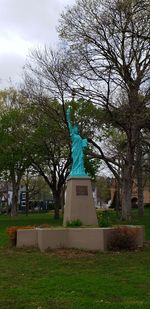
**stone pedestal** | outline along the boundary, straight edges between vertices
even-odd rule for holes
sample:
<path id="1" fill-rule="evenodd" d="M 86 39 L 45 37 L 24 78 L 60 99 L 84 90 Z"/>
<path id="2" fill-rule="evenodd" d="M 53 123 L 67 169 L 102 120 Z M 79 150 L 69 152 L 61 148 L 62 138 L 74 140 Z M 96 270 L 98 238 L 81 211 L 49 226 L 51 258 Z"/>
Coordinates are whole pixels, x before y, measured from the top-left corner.
<path id="1" fill-rule="evenodd" d="M 66 224 L 68 220 L 70 222 L 79 219 L 82 223 L 84 225 L 93 225 L 98 226 L 96 211 L 93 198 L 92 190 L 91 181 L 90 177 L 84 176 L 86 177 L 80 177 L 72 176 L 67 179 L 66 200 L 64 210 L 64 219 L 63 223 L 65 227 Z"/>

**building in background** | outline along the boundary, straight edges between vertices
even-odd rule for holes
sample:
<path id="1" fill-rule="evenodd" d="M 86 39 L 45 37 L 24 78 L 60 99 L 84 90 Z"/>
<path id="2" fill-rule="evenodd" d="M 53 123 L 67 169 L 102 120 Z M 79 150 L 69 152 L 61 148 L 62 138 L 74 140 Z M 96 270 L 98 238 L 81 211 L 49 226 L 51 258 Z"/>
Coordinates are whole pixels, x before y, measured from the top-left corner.
<path id="1" fill-rule="evenodd" d="M 131 196 L 132 207 L 135 208 L 137 207 L 138 199 L 138 192 L 137 183 L 135 179 L 134 178 L 132 185 L 132 198 Z M 150 203 L 150 183 L 147 181 L 144 186 L 143 191 L 143 201 L 145 205 Z M 118 189 L 119 191 L 118 184 L 118 183 L 116 179 L 114 178 L 112 178 L 111 182 L 111 186 L 110 190 L 111 192 L 111 201 L 113 201 L 117 195 Z"/>

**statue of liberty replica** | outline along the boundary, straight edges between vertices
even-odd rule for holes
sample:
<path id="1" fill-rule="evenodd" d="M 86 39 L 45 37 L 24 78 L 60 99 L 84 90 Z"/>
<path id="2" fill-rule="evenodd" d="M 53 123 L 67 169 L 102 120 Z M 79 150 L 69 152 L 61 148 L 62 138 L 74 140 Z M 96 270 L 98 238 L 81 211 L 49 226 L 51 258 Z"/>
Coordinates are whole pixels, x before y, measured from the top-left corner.
<path id="1" fill-rule="evenodd" d="M 92 190 L 91 181 L 90 177 L 86 173 L 84 165 L 84 150 L 88 144 L 87 139 L 81 137 L 78 130 L 78 126 L 76 125 L 73 126 L 71 122 L 71 108 L 68 108 L 66 114 L 69 131 L 71 142 L 72 168 L 71 169 L 70 174 L 67 180 L 66 197 L 65 205 L 64 210 L 64 219 L 63 223 L 65 227 L 68 222 L 72 222 L 80 219 L 81 224 L 86 225 L 92 225 L 97 226 L 98 224 L 97 219 Z"/>
<path id="2" fill-rule="evenodd" d="M 71 109 L 69 108 L 67 111 L 66 116 L 68 124 L 69 131 L 71 139 L 72 145 L 71 150 L 72 148 L 72 160 L 73 162 L 70 174 L 70 176 L 87 176 L 84 165 L 84 148 L 86 148 L 88 143 L 87 144 L 87 139 L 82 139 L 78 131 L 78 127 L 77 125 L 73 126 L 72 127 L 70 113 Z"/>

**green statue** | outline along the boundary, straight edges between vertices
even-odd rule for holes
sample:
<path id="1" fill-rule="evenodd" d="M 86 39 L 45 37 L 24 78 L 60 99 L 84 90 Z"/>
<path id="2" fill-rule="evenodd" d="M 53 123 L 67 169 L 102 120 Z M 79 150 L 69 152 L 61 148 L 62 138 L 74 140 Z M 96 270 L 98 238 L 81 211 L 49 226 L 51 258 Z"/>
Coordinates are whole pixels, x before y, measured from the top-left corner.
<path id="1" fill-rule="evenodd" d="M 73 162 L 70 174 L 70 176 L 87 176 L 84 166 L 84 156 L 83 149 L 88 146 L 86 145 L 88 144 L 87 139 L 82 139 L 78 131 L 78 126 L 73 126 L 71 125 L 71 121 L 70 112 L 71 108 L 68 108 L 66 114 L 69 129 L 72 145 L 71 149 L 72 151 L 72 158 Z"/>

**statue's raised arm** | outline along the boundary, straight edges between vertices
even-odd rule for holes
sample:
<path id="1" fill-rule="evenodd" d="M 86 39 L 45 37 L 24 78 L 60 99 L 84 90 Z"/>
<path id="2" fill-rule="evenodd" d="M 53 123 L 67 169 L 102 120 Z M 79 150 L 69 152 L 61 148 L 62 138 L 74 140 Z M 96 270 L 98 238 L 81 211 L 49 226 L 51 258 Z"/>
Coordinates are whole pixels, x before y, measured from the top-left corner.
<path id="1" fill-rule="evenodd" d="M 67 121 L 71 139 L 72 143 L 71 147 L 72 157 L 73 162 L 70 174 L 70 176 L 87 176 L 84 166 L 84 156 L 83 149 L 87 147 L 87 139 L 82 139 L 78 131 L 78 125 L 72 126 L 71 121 L 71 108 L 68 108 L 66 114 Z"/>
<path id="2" fill-rule="evenodd" d="M 66 116 L 67 121 L 70 134 L 71 135 L 72 134 L 72 130 L 71 119 L 71 108 L 70 107 L 67 109 Z"/>

